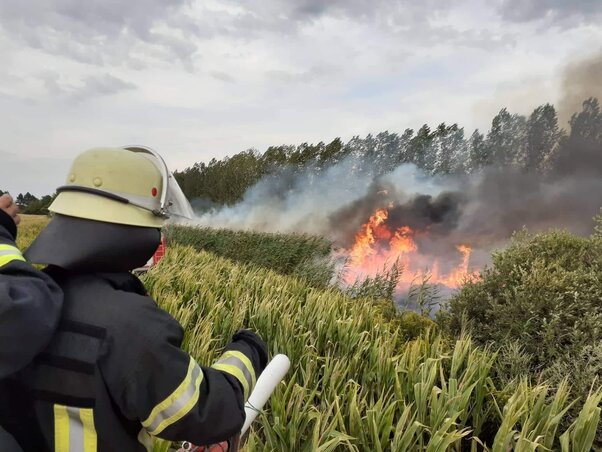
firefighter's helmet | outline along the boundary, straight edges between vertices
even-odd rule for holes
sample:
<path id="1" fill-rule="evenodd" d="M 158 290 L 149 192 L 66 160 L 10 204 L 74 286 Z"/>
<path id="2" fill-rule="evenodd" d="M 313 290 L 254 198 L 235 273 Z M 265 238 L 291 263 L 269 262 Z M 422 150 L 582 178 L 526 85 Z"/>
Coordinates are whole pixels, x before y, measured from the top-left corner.
<path id="1" fill-rule="evenodd" d="M 67 177 L 66 184 L 57 189 L 57 197 L 48 209 L 52 212 L 67 216 L 118 224 L 155 228 L 163 226 L 165 220 L 173 217 L 192 218 L 192 208 L 160 155 L 148 148 L 140 146 L 129 146 L 122 148 L 95 148 L 84 152 L 75 159 Z"/>

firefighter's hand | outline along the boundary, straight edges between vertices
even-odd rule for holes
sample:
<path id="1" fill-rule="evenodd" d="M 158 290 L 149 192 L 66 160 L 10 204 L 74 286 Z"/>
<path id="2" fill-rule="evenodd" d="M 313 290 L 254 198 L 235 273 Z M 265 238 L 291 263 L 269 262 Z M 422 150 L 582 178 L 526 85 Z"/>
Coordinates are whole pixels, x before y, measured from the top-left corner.
<path id="1" fill-rule="evenodd" d="M 259 361 L 259 365 L 260 369 L 258 375 L 266 367 L 268 360 L 268 348 L 265 342 L 261 339 L 259 335 L 251 331 L 246 329 L 242 329 L 235 334 L 232 339 L 233 342 L 242 341 L 246 343 L 255 349 L 258 355 Z"/>
<path id="2" fill-rule="evenodd" d="M 18 210 L 19 211 L 18 207 L 14 202 L 12 198 L 9 194 L 5 194 L 0 197 L 0 209 L 9 215 L 14 221 L 17 226 L 21 220 L 18 214 Z"/>

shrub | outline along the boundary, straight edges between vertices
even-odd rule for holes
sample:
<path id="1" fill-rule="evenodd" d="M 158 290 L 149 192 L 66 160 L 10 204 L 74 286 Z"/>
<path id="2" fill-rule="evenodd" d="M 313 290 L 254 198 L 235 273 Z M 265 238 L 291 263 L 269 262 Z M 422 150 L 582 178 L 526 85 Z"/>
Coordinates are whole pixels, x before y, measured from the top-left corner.
<path id="1" fill-rule="evenodd" d="M 584 347 L 602 340 L 602 241 L 594 237 L 590 238 L 577 237 L 564 231 L 554 231 L 546 233 L 531 235 L 525 232 L 515 235 L 508 249 L 493 254 L 493 266 L 483 271 L 480 280 L 468 281 L 449 302 L 449 311 L 443 321 L 456 335 L 462 330 L 464 318 L 472 325 L 471 334 L 481 344 L 492 342 L 501 346 L 517 339 L 525 352 L 532 356 L 531 362 L 533 369 L 542 368 L 567 355 L 578 354 Z"/>

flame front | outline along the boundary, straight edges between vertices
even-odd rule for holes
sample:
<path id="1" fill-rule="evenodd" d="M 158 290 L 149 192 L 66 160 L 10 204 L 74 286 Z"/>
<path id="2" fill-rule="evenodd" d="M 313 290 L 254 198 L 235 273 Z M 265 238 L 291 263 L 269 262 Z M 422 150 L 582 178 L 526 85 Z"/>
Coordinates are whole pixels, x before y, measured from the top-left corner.
<path id="1" fill-rule="evenodd" d="M 348 283 L 352 283 L 359 278 L 376 275 L 397 261 L 402 265 L 403 272 L 400 278 L 398 289 L 405 290 L 414 282 L 419 281 L 428 276 L 430 283 L 443 285 L 452 288 L 456 288 L 472 274 L 469 270 L 470 259 L 472 250 L 468 244 L 460 244 L 455 247 L 458 254 L 458 264 L 446 272 L 441 272 L 439 259 L 422 254 L 415 239 L 421 237 L 428 237 L 428 231 L 417 231 L 407 226 L 400 227 L 393 231 L 385 224 L 390 215 L 387 209 L 379 209 L 373 214 L 356 235 L 354 245 L 346 252 L 349 256 L 349 270 L 346 277 Z"/>

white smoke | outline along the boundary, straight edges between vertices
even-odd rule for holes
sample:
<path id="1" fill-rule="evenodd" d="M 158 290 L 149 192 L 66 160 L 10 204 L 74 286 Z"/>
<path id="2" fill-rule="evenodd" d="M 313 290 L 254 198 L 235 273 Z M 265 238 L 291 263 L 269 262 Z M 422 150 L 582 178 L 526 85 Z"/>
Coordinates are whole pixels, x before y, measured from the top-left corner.
<path id="1" fill-rule="evenodd" d="M 213 209 L 197 217 L 196 223 L 203 226 L 241 230 L 249 230 L 265 232 L 290 232 L 314 234 L 336 239 L 331 219 L 340 209 L 366 198 L 374 189 L 376 175 L 353 157 L 349 157 L 341 162 L 322 171 L 317 171 L 312 166 L 300 173 L 294 173 L 285 170 L 275 175 L 265 177 L 256 184 L 247 190 L 241 202 L 236 205 Z M 404 164 L 389 173 L 377 178 L 383 187 L 382 198 L 408 199 L 417 194 L 437 195 L 456 186 L 450 178 L 427 176 L 413 164 Z"/>

